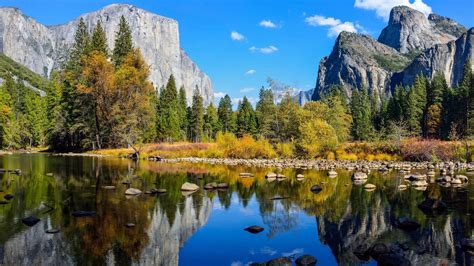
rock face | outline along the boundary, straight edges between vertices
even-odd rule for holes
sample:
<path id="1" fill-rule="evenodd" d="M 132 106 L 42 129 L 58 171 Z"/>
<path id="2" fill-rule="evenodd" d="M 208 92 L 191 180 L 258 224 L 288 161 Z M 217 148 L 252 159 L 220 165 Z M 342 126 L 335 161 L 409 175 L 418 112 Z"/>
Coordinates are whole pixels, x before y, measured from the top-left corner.
<path id="1" fill-rule="evenodd" d="M 397 84 L 411 85 L 418 74 L 422 74 L 430 78 L 439 72 L 443 73 L 449 85 L 455 86 L 462 76 L 462 69 L 469 56 L 474 64 L 472 41 L 473 28 L 467 31 L 465 27 L 450 19 L 432 13 L 428 18 L 420 12 L 404 6 L 400 6 L 392 9 L 388 26 L 384 28 L 377 41 L 366 35 L 342 32 L 337 39 L 331 54 L 320 61 L 316 87 L 313 96 L 313 100 L 317 100 L 334 85 L 340 85 L 343 89 L 347 96 L 351 96 L 354 89 L 366 87 L 371 95 L 376 95 L 380 98 L 390 95 Z"/>
<path id="2" fill-rule="evenodd" d="M 379 37 L 378 41 L 389 46 L 394 48 L 403 53 L 407 53 L 413 51 L 422 51 L 436 44 L 445 43 L 459 38 L 466 30 L 463 26 L 452 20 L 438 15 L 433 14 L 426 18 L 424 14 L 418 11 L 405 6 L 399 6 L 393 8 L 391 12 L 388 26 L 384 28 Z"/>
<path id="3" fill-rule="evenodd" d="M 154 14 L 130 5 L 122 4 L 114 4 L 97 11 L 81 15 L 88 27 L 92 29 L 99 19 L 102 23 L 107 36 L 110 49 L 113 49 L 114 40 L 120 18 L 123 14 L 131 27 L 134 44 L 139 48 L 150 67 L 150 78 L 156 88 L 165 85 L 170 75 L 174 75 L 178 86 L 184 86 L 189 100 L 191 99 L 193 90 L 197 87 L 200 91 L 206 103 L 211 102 L 213 95 L 211 81 L 188 56 L 180 47 L 178 21 Z M 45 26 L 22 14 L 20 10 L 13 8 L 0 8 L 0 51 L 9 57 L 36 72 L 47 77 L 53 69 L 57 68 L 64 59 L 66 52 L 73 42 L 75 31 L 79 22 L 79 18 L 62 25 L 50 26 Z"/>

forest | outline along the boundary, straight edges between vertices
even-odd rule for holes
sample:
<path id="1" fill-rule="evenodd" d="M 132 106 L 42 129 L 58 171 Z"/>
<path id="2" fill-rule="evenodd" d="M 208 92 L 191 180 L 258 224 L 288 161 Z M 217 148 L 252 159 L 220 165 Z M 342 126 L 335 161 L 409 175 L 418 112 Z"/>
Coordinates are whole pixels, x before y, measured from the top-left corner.
<path id="1" fill-rule="evenodd" d="M 397 86 L 391 95 L 379 95 L 362 88 L 347 96 L 341 87 L 335 86 L 318 101 L 309 102 L 301 107 L 288 92 L 278 102 L 271 88 L 262 87 L 255 108 L 246 96 L 234 107 L 229 95 L 219 99 L 218 103 L 205 106 L 198 88 L 194 88 L 191 105 L 187 101 L 186 91 L 184 87 L 177 88 L 175 78 L 170 76 L 167 84 L 158 89 L 149 81 L 149 67 L 142 56 L 140 50 L 134 47 L 130 27 L 123 16 L 114 41 L 114 49 L 109 48 L 103 26 L 99 20 L 94 29 L 89 29 L 81 19 L 75 34 L 75 41 L 68 56 L 47 82 L 34 82 L 42 91 L 34 90 L 25 84 L 11 68 L 0 88 L 0 147 L 5 150 L 28 149 L 39 147 L 59 152 L 74 152 L 129 147 L 136 148 L 145 143 L 168 142 L 191 142 L 196 143 L 222 141 L 229 139 L 246 139 L 265 150 L 271 150 L 283 157 L 300 157 L 315 158 L 347 142 L 360 141 L 398 140 L 406 138 L 450 140 L 454 141 L 470 139 L 474 134 L 474 100 L 473 75 L 470 63 L 465 65 L 461 82 L 454 88 L 448 87 L 444 75 L 435 75 L 433 80 L 419 75 L 412 86 Z M 256 156 L 269 157 L 265 152 Z"/>

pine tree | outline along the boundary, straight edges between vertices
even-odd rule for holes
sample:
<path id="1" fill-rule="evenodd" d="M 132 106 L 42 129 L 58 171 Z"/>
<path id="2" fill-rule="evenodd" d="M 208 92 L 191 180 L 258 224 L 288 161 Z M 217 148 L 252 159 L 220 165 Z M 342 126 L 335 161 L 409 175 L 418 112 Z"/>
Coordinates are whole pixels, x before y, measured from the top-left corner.
<path id="1" fill-rule="evenodd" d="M 237 119 L 236 124 L 237 122 L 236 136 L 241 137 L 246 134 L 256 135 L 257 124 L 255 112 L 251 104 L 245 95 L 243 99 L 239 104 L 237 111 Z"/>
<path id="2" fill-rule="evenodd" d="M 181 130 L 180 119 L 178 111 L 178 94 L 175 79 L 173 75 L 171 75 L 164 90 L 160 92 L 160 97 L 159 97 L 157 110 L 158 122 L 157 135 L 160 140 L 165 141 L 173 141 L 180 140 L 182 135 Z"/>
<path id="3" fill-rule="evenodd" d="M 442 117 L 442 112 L 443 96 L 448 89 L 444 75 L 441 73 L 437 73 L 428 87 L 427 94 L 427 104 L 424 113 L 424 129 L 423 136 L 429 138 L 440 138 L 441 133 Z"/>
<path id="4" fill-rule="evenodd" d="M 132 34 L 128 23 L 123 15 L 122 15 L 120 19 L 118 31 L 116 33 L 113 52 L 112 59 L 115 65 L 115 66 L 119 66 L 123 61 L 127 54 L 131 52 L 133 48 Z"/>
<path id="5" fill-rule="evenodd" d="M 258 133 L 267 139 L 271 139 L 275 138 L 274 133 L 272 129 L 272 124 L 275 118 L 277 108 L 274 102 L 274 97 L 273 93 L 271 89 L 266 89 L 262 87 L 259 94 L 259 100 L 256 106 L 256 116 L 258 128 Z"/>
<path id="6" fill-rule="evenodd" d="M 80 62 L 83 55 L 87 53 L 90 46 L 90 37 L 89 32 L 83 18 L 80 19 L 78 26 L 75 33 L 74 42 L 67 65 L 69 70 L 77 71 L 80 66 Z"/>
<path id="7" fill-rule="evenodd" d="M 409 131 L 412 135 L 419 136 L 422 134 L 422 127 L 423 115 L 426 105 L 427 100 L 426 89 L 426 79 L 422 76 L 417 76 L 413 85 L 409 91 L 407 97 L 405 98 L 407 102 L 406 119 Z"/>
<path id="8" fill-rule="evenodd" d="M 189 123 L 190 129 L 190 134 L 189 139 L 194 142 L 198 142 L 202 141 L 203 133 L 204 118 L 204 114 L 203 99 L 197 87 L 194 91 L 192 100 L 191 115 Z"/>
<path id="9" fill-rule="evenodd" d="M 231 99 L 229 95 L 225 95 L 220 101 L 218 107 L 219 129 L 220 131 L 227 132 L 233 132 L 234 130 L 234 123 L 232 107 L 232 103 Z"/>
<path id="10" fill-rule="evenodd" d="M 208 140 L 213 140 L 218 132 L 219 124 L 217 112 L 217 110 L 212 102 L 207 106 L 206 111 L 204 117 L 204 133 Z"/>
<path id="11" fill-rule="evenodd" d="M 352 135 L 355 140 L 369 140 L 373 133 L 372 116 L 370 100 L 368 96 L 367 89 L 363 88 L 357 92 L 357 90 L 353 91 L 351 103 L 351 107 L 352 119 L 353 122 L 352 127 Z"/>
<path id="12" fill-rule="evenodd" d="M 465 96 L 465 115 L 463 120 L 464 130 L 464 134 L 469 138 L 474 137 L 474 75 L 472 71 L 471 60 L 472 59 L 468 58 L 464 66 L 462 79 L 460 83 L 460 87 L 464 93 L 463 96 Z"/>
<path id="13" fill-rule="evenodd" d="M 16 121 L 15 115 L 13 111 L 12 100 L 9 87 L 14 83 L 10 75 L 8 75 L 2 85 L 0 85 L 0 148 L 7 149 L 13 148 L 17 148 L 20 142 L 19 135 L 19 127 Z"/>
<path id="14" fill-rule="evenodd" d="M 90 50 L 93 51 L 97 51 L 104 54 L 107 58 L 109 54 L 109 50 L 107 42 L 107 38 L 101 22 L 102 21 L 98 20 L 93 32 L 90 46 Z"/>
<path id="15" fill-rule="evenodd" d="M 181 139 L 185 140 L 187 136 L 187 132 L 188 124 L 186 109 L 187 111 L 187 103 L 186 92 L 184 86 L 181 86 L 178 95 L 178 115 L 180 119 L 181 137 Z"/>

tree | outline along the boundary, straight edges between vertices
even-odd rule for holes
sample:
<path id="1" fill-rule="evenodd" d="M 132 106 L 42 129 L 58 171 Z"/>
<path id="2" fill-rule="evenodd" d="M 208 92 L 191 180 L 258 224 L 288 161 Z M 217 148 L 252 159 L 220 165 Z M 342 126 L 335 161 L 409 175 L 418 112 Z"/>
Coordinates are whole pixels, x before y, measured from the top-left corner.
<path id="1" fill-rule="evenodd" d="M 372 114 L 370 101 L 367 93 L 367 89 L 363 88 L 357 92 L 357 90 L 353 91 L 351 103 L 351 107 L 352 119 L 353 122 L 352 127 L 352 135 L 355 140 L 369 140 L 374 132 L 373 128 L 371 114 Z"/>
<path id="2" fill-rule="evenodd" d="M 204 135 L 208 138 L 206 139 L 211 140 L 215 139 L 215 137 L 217 133 L 219 128 L 219 124 L 217 110 L 212 102 L 207 106 L 206 111 L 204 117 Z"/>
<path id="3" fill-rule="evenodd" d="M 299 114 L 300 108 L 297 102 L 293 99 L 289 93 L 285 93 L 279 105 L 278 104 L 277 116 L 273 124 L 272 128 L 276 133 L 278 137 L 277 141 L 285 142 L 290 141 L 296 140 L 299 136 L 300 115 Z"/>
<path id="4" fill-rule="evenodd" d="M 181 139 L 186 139 L 187 135 L 187 131 L 189 124 L 187 119 L 187 115 L 186 111 L 187 107 L 187 103 L 186 92 L 184 86 L 181 86 L 178 95 L 178 114 L 180 122 L 181 135 Z"/>
<path id="5" fill-rule="evenodd" d="M 344 96 L 341 94 L 340 90 L 335 90 L 333 89 L 329 95 L 322 97 L 321 101 L 328 106 L 328 111 L 325 115 L 324 119 L 327 123 L 333 127 L 336 133 L 339 142 L 344 142 L 348 140 L 350 136 L 350 131 L 352 123 L 352 118 L 347 107 Z"/>
<path id="6" fill-rule="evenodd" d="M 301 132 L 301 136 L 298 141 L 298 144 L 309 158 L 313 158 L 325 151 L 328 151 L 333 149 L 337 146 L 338 142 L 336 133 L 334 129 L 327 123 L 321 119 L 316 118 L 314 119 L 306 120 L 301 123 L 299 131 Z"/>
<path id="7" fill-rule="evenodd" d="M 190 120 L 189 122 L 190 130 L 190 134 L 189 139 L 194 142 L 200 142 L 202 139 L 203 135 L 204 113 L 203 100 L 197 87 L 194 91 L 193 95 Z"/>
<path id="8" fill-rule="evenodd" d="M 422 134 L 422 128 L 423 114 L 426 107 L 427 99 L 426 83 L 427 83 L 426 79 L 422 76 L 417 76 L 413 85 L 409 91 L 406 98 L 407 104 L 406 119 L 409 131 L 412 135 L 419 136 Z"/>
<path id="9" fill-rule="evenodd" d="M 176 86 L 175 79 L 173 75 L 171 75 L 164 90 L 160 92 L 157 109 L 158 124 L 157 133 L 158 139 L 162 141 L 170 141 L 170 142 L 181 139 L 181 130 L 180 119 L 178 111 L 178 94 Z"/>
<path id="10" fill-rule="evenodd" d="M 437 73 L 434 77 L 428 88 L 427 93 L 427 104 L 424 113 L 424 129 L 423 136 L 429 138 L 439 138 L 441 133 L 442 111 L 443 95 L 448 89 L 444 75 L 441 73 Z"/>
<path id="11" fill-rule="evenodd" d="M 257 124 L 255 112 L 251 104 L 245 95 L 243 99 L 239 104 L 237 111 L 236 132 L 237 137 L 241 137 L 246 134 L 256 135 Z"/>
<path id="12" fill-rule="evenodd" d="M 123 14 L 120 19 L 118 31 L 116 33 L 112 59 L 116 67 L 120 65 L 123 61 L 127 54 L 131 52 L 133 48 L 132 34 L 129 26 Z"/>
<path id="13" fill-rule="evenodd" d="M 259 134 L 268 139 L 272 139 L 276 137 L 272 129 L 272 125 L 275 118 L 275 114 L 277 109 L 274 101 L 274 97 L 273 93 L 271 89 L 266 89 L 262 87 L 259 94 L 259 100 L 256 105 L 256 115 L 258 131 Z"/>
<path id="14" fill-rule="evenodd" d="M 218 107 L 218 112 L 219 130 L 225 132 L 233 132 L 235 127 L 235 121 L 233 117 L 232 104 L 231 97 L 230 99 L 229 95 L 225 95 L 220 101 Z"/>
<path id="15" fill-rule="evenodd" d="M 109 54 L 109 48 L 107 42 L 107 38 L 101 22 L 102 21 L 98 20 L 93 32 L 90 45 L 90 51 L 97 51 L 104 54 L 107 58 Z"/>
<path id="16" fill-rule="evenodd" d="M 0 87 L 0 148 L 4 148 L 8 149 L 13 148 L 17 148 L 20 142 L 19 135 L 19 127 L 16 121 L 12 106 L 12 100 L 8 86 L 10 86 L 14 83 L 12 78 L 9 74 L 3 83 Z"/>
<path id="17" fill-rule="evenodd" d="M 441 106 L 438 104 L 433 104 L 428 107 L 428 109 L 426 115 L 426 136 L 429 138 L 438 138 L 440 134 L 441 118 Z"/>
<path id="18" fill-rule="evenodd" d="M 79 66 L 80 68 L 81 57 L 88 52 L 90 45 L 90 37 L 89 32 L 83 18 L 80 18 L 80 20 L 74 36 L 74 43 L 71 50 L 67 66 L 69 70 L 76 71 L 77 73 Z"/>

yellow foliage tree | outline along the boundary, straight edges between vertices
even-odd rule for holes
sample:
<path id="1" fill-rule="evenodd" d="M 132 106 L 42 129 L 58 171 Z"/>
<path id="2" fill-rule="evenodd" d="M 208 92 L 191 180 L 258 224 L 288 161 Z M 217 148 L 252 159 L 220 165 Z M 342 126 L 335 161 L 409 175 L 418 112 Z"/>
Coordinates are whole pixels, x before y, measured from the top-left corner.
<path id="1" fill-rule="evenodd" d="M 299 128 L 301 136 L 298 143 L 301 148 L 305 153 L 307 157 L 313 158 L 321 154 L 326 151 L 334 149 L 338 145 L 338 141 L 336 133 L 333 127 L 323 120 L 319 118 L 304 121 Z"/>

